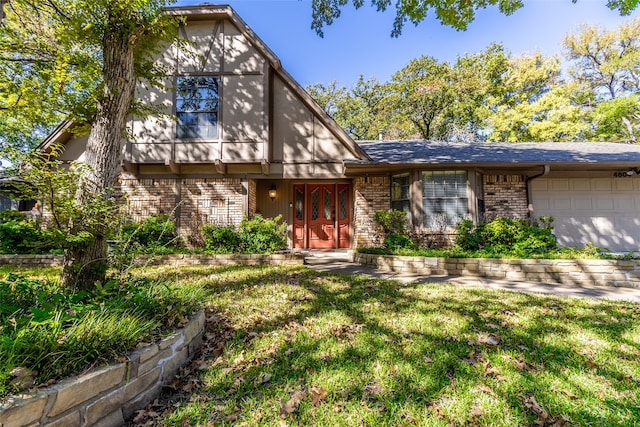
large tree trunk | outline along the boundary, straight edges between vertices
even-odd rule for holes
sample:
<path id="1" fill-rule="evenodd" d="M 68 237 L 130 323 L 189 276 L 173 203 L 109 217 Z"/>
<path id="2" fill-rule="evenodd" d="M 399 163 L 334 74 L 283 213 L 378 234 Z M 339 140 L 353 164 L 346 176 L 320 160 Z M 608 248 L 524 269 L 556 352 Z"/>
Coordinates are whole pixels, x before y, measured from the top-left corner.
<path id="1" fill-rule="evenodd" d="M 113 23 L 107 29 L 103 43 L 103 75 L 104 85 L 102 98 L 98 100 L 96 115 L 91 128 L 85 153 L 85 160 L 91 169 L 84 177 L 77 199 L 79 206 L 86 205 L 91 195 L 101 195 L 106 198 L 110 198 L 120 161 L 122 144 L 135 87 L 134 52 L 131 33 Z M 108 231 L 106 226 L 101 230 L 94 230 L 94 243 L 88 248 L 66 250 L 62 278 L 63 284 L 81 288 L 91 288 L 95 282 L 104 280 L 107 266 L 107 251 L 106 240 Z"/>

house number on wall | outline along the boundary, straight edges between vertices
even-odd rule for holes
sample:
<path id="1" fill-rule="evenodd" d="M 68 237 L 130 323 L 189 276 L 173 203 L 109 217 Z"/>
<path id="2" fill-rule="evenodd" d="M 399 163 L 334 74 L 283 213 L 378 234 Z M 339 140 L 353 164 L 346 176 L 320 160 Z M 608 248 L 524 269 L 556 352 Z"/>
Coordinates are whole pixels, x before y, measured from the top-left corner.
<path id="1" fill-rule="evenodd" d="M 614 177 L 623 178 L 628 178 L 632 176 L 634 174 L 629 174 L 629 173 L 625 171 L 626 172 L 614 172 L 613 175 Z"/>

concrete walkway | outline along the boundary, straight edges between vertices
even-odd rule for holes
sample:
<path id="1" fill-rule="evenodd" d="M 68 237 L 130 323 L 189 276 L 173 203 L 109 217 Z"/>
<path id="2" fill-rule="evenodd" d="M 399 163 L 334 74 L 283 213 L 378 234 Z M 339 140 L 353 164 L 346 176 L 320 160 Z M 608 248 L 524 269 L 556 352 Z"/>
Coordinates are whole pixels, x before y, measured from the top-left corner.
<path id="1" fill-rule="evenodd" d="M 406 283 L 416 282 L 431 283 L 449 283 L 464 286 L 532 293 L 538 293 L 569 297 L 583 297 L 625 301 L 640 303 L 640 289 L 631 288 L 568 286 L 560 284 L 498 280 L 494 280 L 480 277 L 464 276 L 426 276 L 410 273 L 398 273 L 352 262 L 348 252 L 307 252 L 305 256 L 305 264 L 314 270 L 356 275 L 360 274 L 378 278 L 396 280 Z"/>

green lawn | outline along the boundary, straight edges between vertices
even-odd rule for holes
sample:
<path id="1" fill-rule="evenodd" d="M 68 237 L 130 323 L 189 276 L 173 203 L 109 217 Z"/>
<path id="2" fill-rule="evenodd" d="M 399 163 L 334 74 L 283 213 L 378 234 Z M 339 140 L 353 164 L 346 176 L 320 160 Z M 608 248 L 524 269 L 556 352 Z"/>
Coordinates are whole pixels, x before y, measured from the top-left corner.
<path id="1" fill-rule="evenodd" d="M 398 282 L 315 272 L 302 267 L 286 268 L 260 267 L 180 268 L 159 267 L 136 273 L 204 286 L 213 321 L 209 323 L 211 341 L 206 355 L 191 366 L 200 370 L 174 384 L 188 392 L 188 397 L 151 421 L 142 414 L 139 421 L 155 425 L 382 426 L 476 425 L 497 426 L 536 425 L 639 425 L 640 419 L 640 304 L 560 298 L 430 284 L 402 284 Z M 226 342 L 222 355 L 216 338 L 221 332 Z"/>

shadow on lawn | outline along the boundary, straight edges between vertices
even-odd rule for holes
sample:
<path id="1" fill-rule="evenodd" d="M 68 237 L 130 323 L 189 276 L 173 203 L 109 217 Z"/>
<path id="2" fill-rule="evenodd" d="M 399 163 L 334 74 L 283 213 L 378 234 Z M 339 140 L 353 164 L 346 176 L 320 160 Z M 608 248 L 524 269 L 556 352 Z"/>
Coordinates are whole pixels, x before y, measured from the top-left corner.
<path id="1" fill-rule="evenodd" d="M 458 425 L 561 425 L 565 423 L 630 425 L 640 417 L 637 378 L 628 372 L 638 372 L 639 345 L 631 337 L 636 330 L 640 305 L 603 301 L 595 302 L 420 283 L 406 285 L 393 281 L 311 271 L 304 267 L 285 268 L 228 266 L 212 268 L 187 268 L 159 270 L 159 276 L 179 282 L 199 282 L 210 291 L 209 305 L 231 321 L 234 338 L 227 343 L 227 351 L 206 372 L 204 381 L 209 385 L 196 391 L 195 402 L 180 411 L 193 422 L 245 421 L 268 425 L 277 422 L 281 414 L 289 423 L 327 425 L 411 425 L 429 422 Z M 297 389 L 306 396 L 321 383 L 327 394 L 316 407 L 303 398 L 289 406 Z M 621 360 L 634 365 L 630 371 Z"/>

